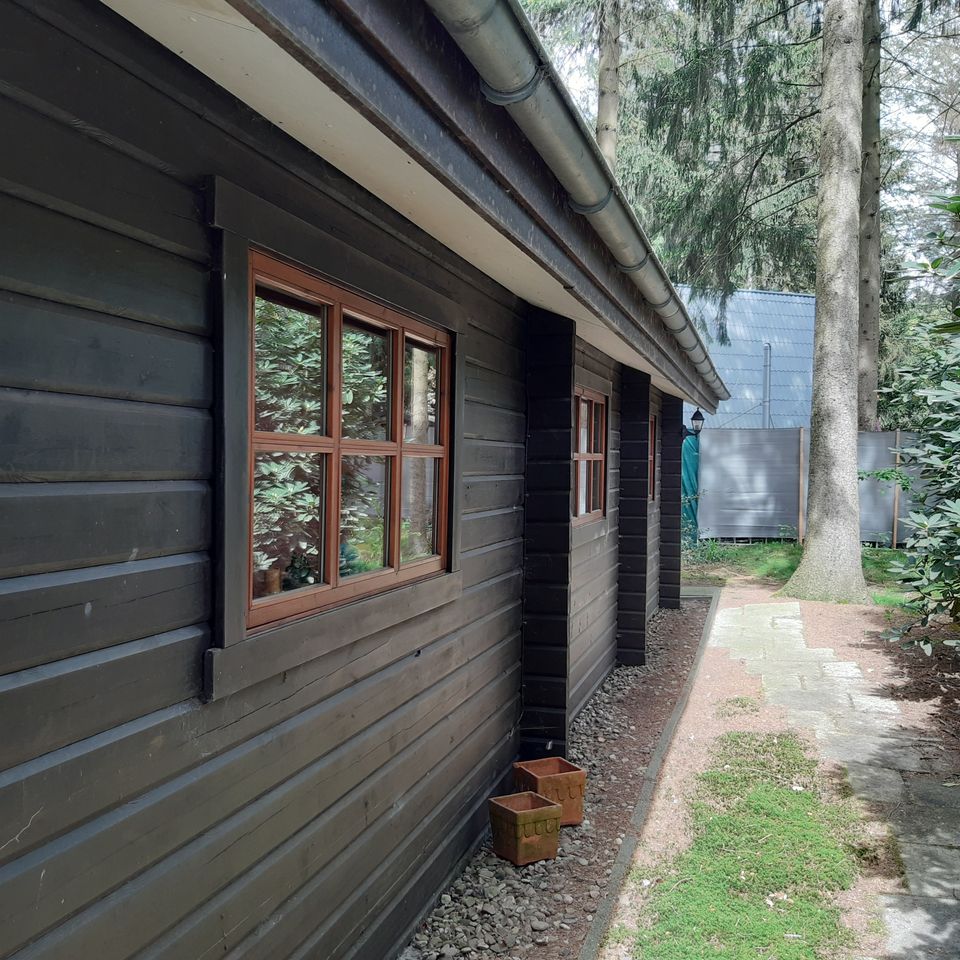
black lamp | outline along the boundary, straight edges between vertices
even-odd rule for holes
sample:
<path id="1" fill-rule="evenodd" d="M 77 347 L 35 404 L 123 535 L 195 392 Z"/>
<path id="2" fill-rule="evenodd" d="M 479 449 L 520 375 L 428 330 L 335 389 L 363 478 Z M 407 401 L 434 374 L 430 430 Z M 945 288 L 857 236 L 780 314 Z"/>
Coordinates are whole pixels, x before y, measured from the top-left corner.
<path id="1" fill-rule="evenodd" d="M 699 408 L 697 409 L 691 418 L 691 425 L 690 429 L 683 425 L 682 430 L 682 435 L 683 439 L 689 436 L 698 436 L 703 428 L 704 422 L 704 417 Z"/>

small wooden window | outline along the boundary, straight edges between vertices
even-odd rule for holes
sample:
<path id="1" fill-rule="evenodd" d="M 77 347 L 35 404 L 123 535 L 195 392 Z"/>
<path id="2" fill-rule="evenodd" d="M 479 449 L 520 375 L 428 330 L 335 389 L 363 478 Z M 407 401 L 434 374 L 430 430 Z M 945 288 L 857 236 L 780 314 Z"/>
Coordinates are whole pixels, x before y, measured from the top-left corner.
<path id="1" fill-rule="evenodd" d="M 649 455 L 648 466 L 648 499 L 652 500 L 656 500 L 656 480 L 657 458 L 657 439 L 658 425 L 656 416 L 650 416 L 649 421 L 648 444 Z"/>
<path id="2" fill-rule="evenodd" d="M 575 522 L 585 522 L 602 518 L 605 512 L 606 498 L 606 452 L 607 400 L 603 395 L 582 387 L 577 387 L 575 393 L 574 508 Z"/>
<path id="3" fill-rule="evenodd" d="M 251 253 L 250 282 L 251 326 L 252 331 L 249 553 L 250 564 L 247 627 L 253 628 L 305 615 L 444 571 L 447 561 L 449 441 L 450 341 L 446 333 L 259 253 Z"/>

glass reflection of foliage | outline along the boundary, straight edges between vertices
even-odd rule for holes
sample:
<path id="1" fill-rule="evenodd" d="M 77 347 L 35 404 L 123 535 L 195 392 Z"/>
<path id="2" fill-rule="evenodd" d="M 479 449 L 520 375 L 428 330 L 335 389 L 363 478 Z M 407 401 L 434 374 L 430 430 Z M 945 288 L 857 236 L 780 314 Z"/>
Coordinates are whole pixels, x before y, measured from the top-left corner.
<path id="1" fill-rule="evenodd" d="M 326 433 L 326 376 L 323 307 L 317 307 L 317 314 L 308 313 L 275 299 L 258 296 L 256 302 L 255 346 L 256 362 L 255 395 L 257 431 L 320 435 Z"/>
<path id="2" fill-rule="evenodd" d="M 436 428 L 437 424 L 437 351 L 409 343 L 405 348 L 404 367 L 404 441 L 428 444 L 438 444 Z"/>
<path id="3" fill-rule="evenodd" d="M 390 358 L 390 336 L 364 326 L 344 321 L 342 340 L 342 435 L 354 439 L 385 440 L 389 438 Z M 344 457 L 342 461 L 339 565 L 341 577 L 380 569 L 385 565 L 386 477 L 370 476 L 381 472 L 370 468 L 379 463 L 386 467 L 388 462 L 382 458 Z"/>
<path id="4" fill-rule="evenodd" d="M 345 321 L 343 325 L 342 346 L 342 437 L 353 439 L 388 440 L 390 345 L 390 337 L 380 332 Z"/>
<path id="5" fill-rule="evenodd" d="M 324 477 L 320 458 L 305 453 L 257 454 L 254 465 L 253 536 L 254 596 L 303 587 L 322 582 L 323 539 L 321 529 L 324 495 Z M 287 434 L 320 435 L 326 432 L 325 308 L 318 306 L 314 314 L 284 301 L 282 296 L 259 290 L 255 302 L 255 430 Z"/>
<path id="6" fill-rule="evenodd" d="M 400 558 L 402 563 L 423 559 L 434 555 L 436 551 L 435 522 L 436 511 L 435 494 L 437 468 L 435 459 L 428 457 L 404 457 L 402 468 L 402 489 Z"/>
<path id="7" fill-rule="evenodd" d="M 323 581 L 323 538 L 324 456 L 292 452 L 288 453 L 258 453 L 255 458 L 253 532 L 254 596 L 261 596 L 317 584 Z"/>
<path id="8" fill-rule="evenodd" d="M 390 461 L 385 457 L 344 456 L 342 460 L 341 481 L 339 570 L 340 576 L 349 576 L 381 569 L 386 565 L 385 533 L 389 484 L 387 477 Z"/>

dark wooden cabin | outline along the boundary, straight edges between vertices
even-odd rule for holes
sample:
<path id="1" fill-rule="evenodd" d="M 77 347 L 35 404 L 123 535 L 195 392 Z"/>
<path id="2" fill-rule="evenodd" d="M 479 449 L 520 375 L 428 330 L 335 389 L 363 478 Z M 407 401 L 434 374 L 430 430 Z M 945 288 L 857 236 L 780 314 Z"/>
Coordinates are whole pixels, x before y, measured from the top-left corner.
<path id="1" fill-rule="evenodd" d="M 483 95 L 475 66 L 423 0 L 0 0 L 0 957 L 22 960 L 390 958 L 484 831 L 486 803 L 519 753 L 563 752 L 570 722 L 616 661 L 642 663 L 645 625 L 657 607 L 679 604 L 680 438 L 683 399 L 712 409 L 724 393 L 642 296 L 506 108 Z"/>

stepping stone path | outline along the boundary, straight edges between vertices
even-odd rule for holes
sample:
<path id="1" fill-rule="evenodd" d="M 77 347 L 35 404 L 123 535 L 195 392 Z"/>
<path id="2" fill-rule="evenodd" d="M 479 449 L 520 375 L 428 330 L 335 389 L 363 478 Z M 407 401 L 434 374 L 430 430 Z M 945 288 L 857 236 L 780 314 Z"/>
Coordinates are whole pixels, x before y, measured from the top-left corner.
<path id="1" fill-rule="evenodd" d="M 805 644 L 800 603 L 751 604 L 719 611 L 708 643 L 744 660 L 747 671 L 761 678 L 767 700 L 784 708 L 792 725 L 814 732 L 822 757 L 847 767 L 852 792 L 867 804 L 883 812 L 899 845 L 909 893 L 884 897 L 883 915 L 887 930 L 887 956 L 892 960 L 957 960 L 960 956 L 960 787 L 945 786 L 951 768 L 938 741 L 921 729 L 905 727 L 896 701 L 879 693 L 874 682 L 864 677 L 856 662 L 839 660 L 831 649 L 811 648 Z"/>

